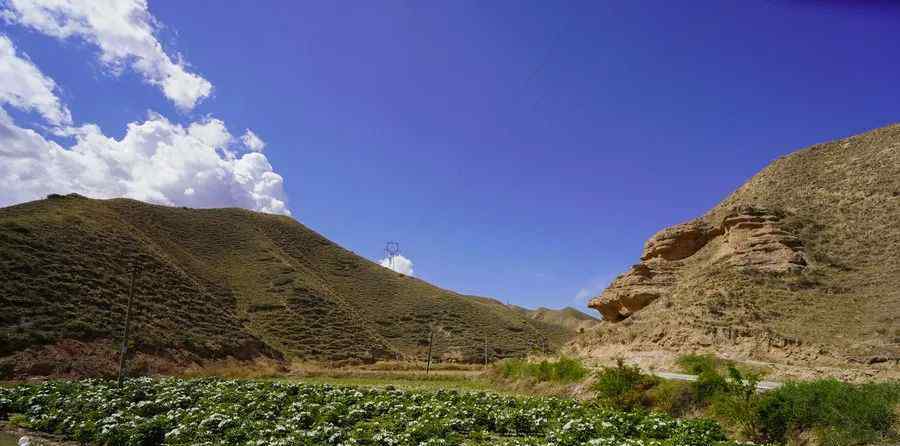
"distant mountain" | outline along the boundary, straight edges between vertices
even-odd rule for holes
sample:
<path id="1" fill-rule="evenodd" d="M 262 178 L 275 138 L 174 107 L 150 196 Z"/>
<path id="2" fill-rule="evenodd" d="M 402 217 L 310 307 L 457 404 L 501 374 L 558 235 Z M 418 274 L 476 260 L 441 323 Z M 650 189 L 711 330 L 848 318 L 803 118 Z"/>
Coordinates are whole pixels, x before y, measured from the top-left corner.
<path id="1" fill-rule="evenodd" d="M 0 356 L 16 362 L 17 374 L 69 373 L 114 367 L 116 343 L 122 331 L 132 263 L 136 266 L 134 326 L 132 339 L 145 367 L 166 371 L 194 361 L 222 358 L 286 357 L 314 360 L 370 360 L 425 356 L 431 327 L 435 327 L 434 356 L 448 360 L 481 362 L 486 348 L 491 359 L 522 355 L 534 350 L 559 346 L 572 336 L 571 329 L 526 316 L 493 299 L 461 295 L 388 270 L 337 245 L 290 218 L 236 209 L 193 209 L 159 206 L 126 199 L 96 200 L 69 194 L 0 209 Z"/>
<path id="2" fill-rule="evenodd" d="M 852 137 L 810 147 L 774 161 L 704 216 L 666 229 L 647 240 L 640 262 L 619 277 L 589 305 L 601 312 L 605 320 L 593 335 L 578 340 L 584 352 L 597 356 L 621 354 L 626 351 L 670 355 L 699 349 L 737 358 L 796 364 L 829 365 L 863 364 L 887 369 L 900 366 L 900 125 L 894 125 Z"/>
<path id="3" fill-rule="evenodd" d="M 567 307 L 560 309 L 552 309 L 541 307 L 532 310 L 521 307 L 514 307 L 532 319 L 550 324 L 564 327 L 572 333 L 582 333 L 586 330 L 596 327 L 600 320 L 576 309 L 571 307 Z"/>

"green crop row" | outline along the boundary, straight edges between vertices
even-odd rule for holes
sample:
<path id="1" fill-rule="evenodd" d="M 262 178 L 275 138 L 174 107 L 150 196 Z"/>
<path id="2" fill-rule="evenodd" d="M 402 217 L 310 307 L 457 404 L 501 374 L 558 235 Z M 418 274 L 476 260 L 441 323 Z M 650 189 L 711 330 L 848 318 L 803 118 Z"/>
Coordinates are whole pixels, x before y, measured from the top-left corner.
<path id="1" fill-rule="evenodd" d="M 736 445 L 728 441 L 717 423 L 707 420 L 678 420 L 662 413 L 626 412 L 564 398 L 513 398 L 485 392 L 438 391 L 434 392 L 404 391 L 392 388 L 361 388 L 289 383 L 206 379 L 193 380 L 140 378 L 128 381 L 122 386 L 103 380 L 59 381 L 0 388 L 0 417 L 8 417 L 12 423 L 36 430 L 59 434 L 79 442 L 98 445 L 528 445 L 584 445 L 685 446 Z"/>

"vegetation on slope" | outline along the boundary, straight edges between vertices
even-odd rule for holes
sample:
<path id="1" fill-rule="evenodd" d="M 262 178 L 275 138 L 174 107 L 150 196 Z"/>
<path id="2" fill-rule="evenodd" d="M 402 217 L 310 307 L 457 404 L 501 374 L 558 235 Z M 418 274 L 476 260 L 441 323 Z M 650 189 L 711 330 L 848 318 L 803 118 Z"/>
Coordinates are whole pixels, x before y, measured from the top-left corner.
<path id="1" fill-rule="evenodd" d="M 666 351 L 674 354 L 701 349 L 729 354 L 733 357 L 807 365 L 845 366 L 849 364 L 877 366 L 887 371 L 900 363 L 900 224 L 900 125 L 893 125 L 856 136 L 806 148 L 774 161 L 699 220 L 715 228 L 732 209 L 744 206 L 767 210 L 779 218 L 779 230 L 793 235 L 802 246 L 806 265 L 794 272 L 770 273 L 730 264 L 722 258 L 728 247 L 720 235 L 688 257 L 667 263 L 675 270 L 664 295 L 618 324 L 604 323 L 593 338 L 585 338 L 584 346 L 601 356 L 605 350 L 619 355 L 624 344 L 633 351 Z"/>
<path id="2" fill-rule="evenodd" d="M 432 329 L 434 333 L 435 359 L 482 362 L 486 345 L 490 359 L 521 355 L 540 348 L 557 346 L 573 334 L 565 328 L 533 320 L 495 300 L 461 295 L 391 271 L 347 251 L 288 217 L 261 214 L 239 209 L 193 209 L 158 206 L 125 199 L 94 200 L 76 196 L 58 197 L 0 209 L 0 339 L 0 357 L 47 345 L 42 356 L 65 368 L 71 359 L 88 356 L 109 357 L 122 328 L 131 264 L 138 264 L 134 334 L 136 352 L 187 362 L 204 358 L 282 356 L 324 360 L 424 357 Z"/>

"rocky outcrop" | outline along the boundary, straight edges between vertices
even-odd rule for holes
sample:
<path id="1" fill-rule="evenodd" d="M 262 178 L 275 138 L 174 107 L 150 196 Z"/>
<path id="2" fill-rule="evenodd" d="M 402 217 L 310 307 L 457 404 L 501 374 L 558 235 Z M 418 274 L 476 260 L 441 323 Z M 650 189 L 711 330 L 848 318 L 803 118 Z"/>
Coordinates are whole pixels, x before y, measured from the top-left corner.
<path id="1" fill-rule="evenodd" d="M 711 245 L 713 262 L 721 262 L 733 267 L 768 273 L 787 273 L 800 271 L 807 265 L 801 240 L 784 228 L 781 215 L 772 211 L 745 206 L 733 208 L 719 224 L 710 224 L 702 219 L 695 220 L 667 228 L 654 235 L 645 244 L 640 263 L 635 265 L 627 272 L 617 277 L 601 295 L 589 302 L 589 306 L 599 311 L 607 321 L 614 322 L 622 321 L 659 298 L 669 295 L 676 284 L 679 270 L 700 250 Z"/>
<path id="2" fill-rule="evenodd" d="M 668 261 L 684 259 L 692 255 L 708 243 L 710 239 L 720 234 L 716 229 L 711 227 L 701 220 L 695 220 L 673 226 L 662 230 L 649 239 L 645 244 L 641 258 L 644 262 L 658 257 Z"/>
<path id="3" fill-rule="evenodd" d="M 782 217 L 771 212 L 746 206 L 742 206 L 732 211 L 723 221 L 721 226 L 725 241 L 717 258 L 733 266 L 758 271 L 775 273 L 798 272 L 807 265 L 801 240 L 783 228 L 780 222 Z"/>

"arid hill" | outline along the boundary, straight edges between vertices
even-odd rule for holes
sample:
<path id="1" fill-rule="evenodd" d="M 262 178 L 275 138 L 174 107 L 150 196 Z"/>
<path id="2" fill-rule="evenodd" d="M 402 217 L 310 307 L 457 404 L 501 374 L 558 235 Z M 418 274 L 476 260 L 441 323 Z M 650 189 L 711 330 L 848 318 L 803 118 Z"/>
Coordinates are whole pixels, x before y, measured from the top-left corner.
<path id="1" fill-rule="evenodd" d="M 515 306 L 513 307 L 532 318 L 532 319 L 567 328 L 569 330 L 574 333 L 581 333 L 585 331 L 596 327 L 600 321 L 596 318 L 576 309 L 571 307 L 567 307 L 560 309 L 552 309 L 541 307 L 533 310 Z"/>
<path id="2" fill-rule="evenodd" d="M 801 365 L 845 367 L 855 365 L 897 370 L 900 357 L 900 125 L 894 125 L 849 138 L 813 146 L 776 160 L 702 217 L 663 230 L 647 240 L 640 262 L 618 277 L 603 294 L 590 302 L 606 319 L 598 330 L 578 341 L 578 348 L 597 357 L 616 355 L 652 358 L 670 357 L 680 352 L 709 351 L 738 359 Z"/>
<path id="3" fill-rule="evenodd" d="M 158 206 L 127 199 L 95 200 L 74 195 L 60 196 L 0 209 L 0 355 L 16 374 L 76 374 L 115 369 L 116 347 L 122 331 L 132 263 L 137 267 L 133 337 L 138 366 L 161 370 L 203 360 L 223 358 L 287 357 L 314 360 L 368 360 L 423 357 L 431 328 L 435 327 L 435 356 L 446 360 L 482 362 L 486 346 L 491 359 L 525 354 L 536 349 L 561 345 L 574 333 L 567 328 L 535 320 L 493 299 L 460 295 L 381 267 L 335 244 L 291 218 L 234 209 L 193 209 Z"/>

